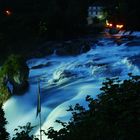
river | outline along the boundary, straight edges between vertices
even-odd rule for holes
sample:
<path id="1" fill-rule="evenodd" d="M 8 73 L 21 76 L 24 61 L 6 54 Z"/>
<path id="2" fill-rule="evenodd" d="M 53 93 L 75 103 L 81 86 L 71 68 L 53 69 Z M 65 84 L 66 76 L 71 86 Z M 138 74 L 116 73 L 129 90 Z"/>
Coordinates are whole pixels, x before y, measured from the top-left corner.
<path id="1" fill-rule="evenodd" d="M 30 69 L 29 78 L 29 89 L 24 95 L 20 96 L 14 96 L 9 99 L 4 105 L 4 109 L 6 118 L 8 122 L 7 129 L 11 136 L 14 134 L 14 129 L 20 125 L 24 125 L 29 122 L 36 126 L 34 133 L 38 135 L 39 129 L 39 118 L 36 118 L 37 95 L 38 87 L 38 79 L 40 79 L 41 93 L 41 103 L 42 125 L 42 129 L 47 130 L 50 126 L 54 126 L 57 130 L 61 127 L 54 121 L 57 119 L 64 121 L 68 121 L 70 117 L 70 113 L 66 111 L 70 105 L 74 105 L 75 103 L 79 103 L 87 107 L 85 100 L 86 95 L 90 95 L 94 98 L 96 98 L 96 95 L 100 93 L 100 87 L 102 86 L 102 82 L 105 81 L 105 78 L 114 77 L 118 76 L 122 79 L 128 78 L 127 74 L 131 72 L 135 75 L 140 75 L 140 32 L 135 32 L 134 35 L 139 36 L 134 39 L 125 41 L 121 44 L 115 43 L 113 38 L 107 37 L 103 37 L 98 40 L 98 43 L 93 45 L 90 50 L 86 53 L 81 54 L 77 56 L 58 56 L 54 54 L 43 58 L 36 58 L 28 60 L 27 63 Z M 35 67 L 43 64 L 43 67 Z M 47 138 L 43 136 L 43 140 L 47 140 Z M 118 36 L 122 35 L 120 33 Z"/>

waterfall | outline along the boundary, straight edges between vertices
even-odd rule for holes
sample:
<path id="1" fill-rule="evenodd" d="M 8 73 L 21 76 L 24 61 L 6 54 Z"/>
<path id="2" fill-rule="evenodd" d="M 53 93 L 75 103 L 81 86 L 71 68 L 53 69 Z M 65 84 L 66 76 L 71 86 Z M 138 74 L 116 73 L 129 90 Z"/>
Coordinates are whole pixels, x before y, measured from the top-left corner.
<path id="1" fill-rule="evenodd" d="M 34 133 L 38 134 L 39 124 L 38 120 L 36 117 L 37 91 L 37 81 L 39 77 L 41 79 L 40 83 L 41 87 L 41 96 L 42 118 L 42 129 L 48 130 L 46 129 L 53 125 L 57 130 L 61 127 L 54 123 L 55 119 L 60 119 L 63 121 L 68 121 L 71 115 L 65 110 L 70 106 L 68 105 L 73 105 L 77 102 L 87 107 L 85 100 L 86 95 L 90 95 L 96 99 L 96 95 L 100 93 L 100 88 L 102 84 L 106 77 L 113 77 L 118 76 L 123 79 L 127 77 L 127 73 L 132 72 L 135 74 L 140 74 L 140 68 L 138 64 L 140 62 L 136 60 L 133 64 L 134 59 L 140 58 L 140 51 L 139 46 L 134 46 L 130 48 L 126 42 L 119 46 L 115 43 L 113 39 L 109 38 L 102 38 L 98 41 L 104 45 L 100 46 L 97 45 L 91 48 L 91 50 L 86 53 L 75 56 L 66 56 L 64 57 L 56 56 L 55 53 L 51 56 L 46 57 L 42 58 L 36 58 L 26 61 L 30 69 L 29 78 L 29 89 L 24 95 L 11 97 L 4 105 L 5 114 L 8 122 L 7 128 L 11 135 L 12 136 L 16 127 L 20 125 L 24 125 L 29 122 L 36 126 Z M 37 67 L 36 69 L 32 69 L 32 67 L 42 65 L 41 67 Z M 49 65 L 44 65 L 48 63 L 49 61 Z M 46 136 L 43 140 L 47 139 Z"/>

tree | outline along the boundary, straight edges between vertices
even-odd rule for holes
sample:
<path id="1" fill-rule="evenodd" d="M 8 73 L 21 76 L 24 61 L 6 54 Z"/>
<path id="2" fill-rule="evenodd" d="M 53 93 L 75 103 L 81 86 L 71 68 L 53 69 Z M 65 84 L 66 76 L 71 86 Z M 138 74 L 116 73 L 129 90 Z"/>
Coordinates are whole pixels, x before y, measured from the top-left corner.
<path id="1" fill-rule="evenodd" d="M 13 140 L 39 140 L 39 139 L 35 137 L 36 136 L 30 134 L 34 127 L 30 125 L 32 124 L 30 123 L 28 123 L 24 126 L 17 126 L 20 128 L 15 129 L 16 133 L 12 139 Z"/>
<path id="2" fill-rule="evenodd" d="M 52 127 L 49 128 L 47 134 L 45 131 L 45 133 L 48 137 L 49 138 L 53 140 L 86 140 L 107 140 L 105 139 L 112 140 L 139 140 L 140 138 L 139 129 L 140 131 L 140 118 L 139 120 L 140 112 L 140 76 L 132 76 L 132 74 L 129 74 L 129 79 L 122 81 L 117 78 L 107 79 L 103 84 L 102 89 L 101 87 L 101 92 L 96 99 L 94 99 L 89 96 L 86 97 L 86 101 L 88 102 L 89 109 L 87 110 L 82 106 L 80 104 L 76 104 L 74 107 L 70 106 L 69 110 L 67 110 L 72 112 L 72 117 L 70 121 L 68 123 L 62 122 L 58 120 L 55 122 L 57 122 L 62 125 L 62 129 L 58 130 L 59 131 L 56 130 Z"/>
<path id="3" fill-rule="evenodd" d="M 6 130 L 5 126 L 7 123 L 7 122 L 4 116 L 5 114 L 2 108 L 2 105 L 0 105 L 0 139 L 3 140 L 8 140 L 9 138 L 9 134 Z"/>
<path id="4" fill-rule="evenodd" d="M 9 56 L 8 57 L 4 63 L 1 69 L 0 70 L 0 76 L 8 75 L 6 76 L 11 77 L 13 77 L 16 73 L 17 75 L 19 71 L 27 71 L 25 70 L 29 68 L 27 66 L 25 62 L 25 60 L 19 55 L 15 55 L 13 54 Z"/>

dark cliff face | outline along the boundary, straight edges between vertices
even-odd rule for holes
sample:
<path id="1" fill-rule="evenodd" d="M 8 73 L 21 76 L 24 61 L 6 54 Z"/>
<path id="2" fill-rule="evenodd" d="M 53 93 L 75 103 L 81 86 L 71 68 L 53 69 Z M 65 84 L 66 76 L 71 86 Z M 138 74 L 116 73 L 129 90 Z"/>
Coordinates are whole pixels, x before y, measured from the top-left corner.
<path id="1" fill-rule="evenodd" d="M 28 81 L 29 69 L 24 59 L 19 56 L 13 55 L 9 56 L 8 58 L 3 65 L 0 71 L 1 84 L 1 88 L 5 87 L 6 95 L 7 93 L 8 92 L 14 94 L 21 94 L 25 92 L 27 90 L 28 86 Z M 12 88 L 12 90 L 9 90 L 8 83 L 9 82 L 11 84 Z M 2 94 L 4 94 L 3 90 L 2 92 L 1 90 Z M 7 86 L 7 91 L 6 89 Z"/>
<path id="2" fill-rule="evenodd" d="M 19 70 L 18 73 L 9 78 L 9 80 L 13 86 L 13 94 L 19 95 L 24 93 L 28 88 L 28 80 L 29 70 L 27 66 L 25 65 L 21 67 L 23 68 Z"/>
<path id="3" fill-rule="evenodd" d="M 25 92 L 27 90 L 28 86 L 28 81 L 29 69 L 24 59 L 19 56 L 15 56 L 14 60 L 15 59 L 13 63 L 15 63 L 15 68 L 16 66 L 14 73 L 10 74 L 9 73 L 8 79 L 11 83 L 13 86 L 13 94 L 21 94 Z"/>

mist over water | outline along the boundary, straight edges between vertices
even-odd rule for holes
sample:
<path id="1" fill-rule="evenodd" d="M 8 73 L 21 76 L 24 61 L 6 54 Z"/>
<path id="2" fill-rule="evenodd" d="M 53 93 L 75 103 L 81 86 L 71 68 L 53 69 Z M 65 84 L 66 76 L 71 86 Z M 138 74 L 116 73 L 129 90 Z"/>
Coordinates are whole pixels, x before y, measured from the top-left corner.
<path id="1" fill-rule="evenodd" d="M 90 95 L 93 97 L 100 93 L 100 88 L 105 78 L 114 77 L 118 76 L 122 79 L 128 78 L 127 74 L 131 72 L 135 75 L 140 75 L 140 45 L 134 45 L 132 41 L 128 41 L 120 45 L 117 45 L 112 38 L 100 38 L 99 43 L 92 46 L 90 51 L 86 53 L 76 56 L 68 56 L 62 57 L 54 55 L 43 58 L 36 58 L 26 61 L 30 69 L 29 80 L 29 89 L 24 95 L 20 96 L 14 96 L 9 99 L 4 105 L 5 114 L 8 122 L 9 122 L 7 126 L 8 132 L 13 136 L 15 128 L 20 125 L 24 125 L 28 122 L 31 122 L 32 124 L 37 126 L 34 133 L 38 134 L 39 124 L 39 118 L 36 118 L 37 93 L 38 89 L 38 79 L 40 79 L 41 93 L 41 101 L 42 125 L 42 129 L 47 130 L 50 126 L 54 126 L 58 130 L 60 126 L 53 122 L 57 119 L 60 119 L 66 122 L 70 117 L 70 113 L 66 111 L 70 105 L 74 105 L 75 103 L 79 103 L 87 107 L 85 100 L 86 95 Z M 139 35 L 139 32 L 135 32 L 135 35 Z M 40 67 L 36 67 L 43 64 L 44 66 Z M 140 43 L 140 39 L 135 40 Z M 132 46 L 128 45 L 128 43 L 132 43 Z M 50 65 L 44 65 L 48 63 Z"/>

